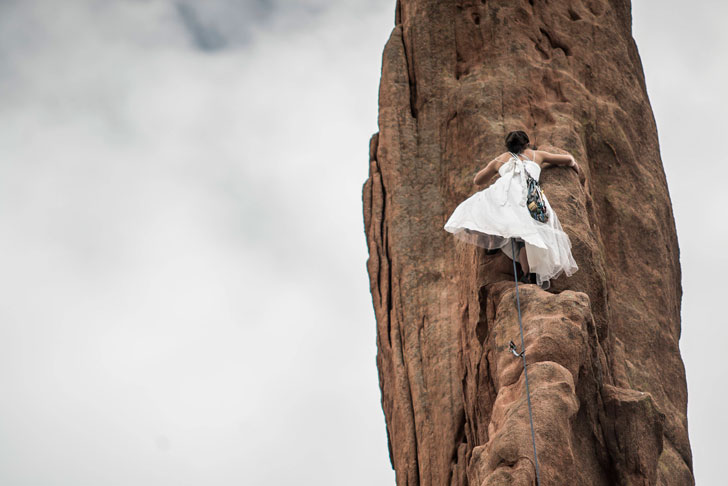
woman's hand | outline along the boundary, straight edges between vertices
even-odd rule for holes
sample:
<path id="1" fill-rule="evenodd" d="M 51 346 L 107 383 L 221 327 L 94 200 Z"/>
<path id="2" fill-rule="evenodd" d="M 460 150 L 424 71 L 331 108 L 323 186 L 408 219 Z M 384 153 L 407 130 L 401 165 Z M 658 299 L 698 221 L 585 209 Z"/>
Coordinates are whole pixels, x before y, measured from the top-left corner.
<path id="1" fill-rule="evenodd" d="M 568 167 L 572 167 L 576 171 L 579 178 L 579 179 L 582 183 L 585 182 L 585 175 L 578 164 L 575 160 L 573 156 L 570 155 L 571 161 L 571 162 Z"/>

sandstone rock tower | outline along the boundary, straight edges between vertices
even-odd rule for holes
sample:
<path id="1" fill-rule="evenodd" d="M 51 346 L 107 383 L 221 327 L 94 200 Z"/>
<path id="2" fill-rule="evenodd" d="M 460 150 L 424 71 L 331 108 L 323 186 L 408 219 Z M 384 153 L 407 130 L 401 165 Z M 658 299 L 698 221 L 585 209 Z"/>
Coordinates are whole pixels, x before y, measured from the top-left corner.
<path id="1" fill-rule="evenodd" d="M 481 187 L 472 186 L 473 175 L 504 149 L 503 140 L 509 130 L 524 129 L 539 148 L 572 152 L 588 177 L 583 184 L 569 168 L 545 167 L 540 180 L 570 239 L 579 270 L 572 278 L 560 277 L 547 292 L 533 285 L 520 286 L 530 386 L 542 485 L 694 485 L 686 416 L 687 394 L 683 363 L 679 354 L 681 285 L 678 244 L 672 210 L 639 54 L 631 34 L 631 4 L 626 0 L 398 0 L 395 10 L 395 26 L 384 48 L 379 99 L 379 131 L 370 139 L 370 174 L 363 188 L 364 222 L 369 251 L 368 267 L 377 328 L 377 361 L 391 457 L 398 485 L 534 485 L 535 477 L 522 365 L 508 350 L 508 342 L 519 337 L 510 260 L 504 254 L 486 255 L 483 249 L 460 242 L 441 228 L 456 205 Z"/>

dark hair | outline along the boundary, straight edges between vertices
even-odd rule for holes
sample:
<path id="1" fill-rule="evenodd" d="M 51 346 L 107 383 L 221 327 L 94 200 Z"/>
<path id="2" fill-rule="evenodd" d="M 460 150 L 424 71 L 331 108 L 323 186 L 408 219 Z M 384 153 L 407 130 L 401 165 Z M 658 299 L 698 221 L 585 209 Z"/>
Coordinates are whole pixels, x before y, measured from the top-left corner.
<path id="1" fill-rule="evenodd" d="M 506 137 L 505 142 L 506 146 L 509 151 L 517 154 L 527 147 L 530 141 L 527 135 L 524 131 L 518 130 L 509 133 Z"/>

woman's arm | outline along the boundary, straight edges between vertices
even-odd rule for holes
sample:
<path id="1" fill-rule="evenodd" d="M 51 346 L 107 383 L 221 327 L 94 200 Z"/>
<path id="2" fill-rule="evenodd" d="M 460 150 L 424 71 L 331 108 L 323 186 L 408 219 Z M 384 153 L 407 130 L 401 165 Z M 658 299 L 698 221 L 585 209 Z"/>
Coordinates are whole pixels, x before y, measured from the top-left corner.
<path id="1" fill-rule="evenodd" d="M 560 154 L 556 154 L 544 151 L 534 151 L 535 154 L 534 161 L 536 160 L 536 157 L 540 158 L 542 163 L 545 162 L 550 163 L 554 165 L 570 165 L 574 159 L 572 155 Z"/>
<path id="2" fill-rule="evenodd" d="M 489 162 L 486 167 L 482 169 L 475 175 L 474 179 L 474 183 L 477 185 L 485 184 L 489 182 L 492 177 L 498 172 L 499 162 L 503 159 L 506 154 L 502 154 Z"/>
<path id="3" fill-rule="evenodd" d="M 544 151 L 534 151 L 534 161 L 536 161 L 538 156 L 541 160 L 540 166 L 544 162 L 556 165 L 568 166 L 574 168 L 581 182 L 584 182 L 585 176 L 580 167 L 571 154 L 556 154 Z"/>

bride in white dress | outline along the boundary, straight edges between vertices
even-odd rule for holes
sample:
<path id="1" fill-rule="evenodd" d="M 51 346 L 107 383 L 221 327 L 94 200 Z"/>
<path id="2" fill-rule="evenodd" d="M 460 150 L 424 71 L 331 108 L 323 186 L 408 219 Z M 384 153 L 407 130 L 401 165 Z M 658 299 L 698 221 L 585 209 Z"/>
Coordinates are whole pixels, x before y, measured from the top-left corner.
<path id="1" fill-rule="evenodd" d="M 474 181 L 478 185 L 488 183 L 496 172 L 501 176 L 492 185 L 474 194 L 458 205 L 443 228 L 465 242 L 492 250 L 500 249 L 513 260 L 511 240 L 515 241 L 523 274 L 521 281 L 536 284 L 545 290 L 550 287 L 550 280 L 564 273 L 569 277 L 579 269 L 571 253 L 571 244 L 546 196 L 544 200 L 549 215 L 545 224 L 533 218 L 526 205 L 527 191 L 525 171 L 538 181 L 542 167 L 546 164 L 567 165 L 574 168 L 581 177 L 581 169 L 572 156 L 528 149 L 529 139 L 524 131 L 513 131 L 506 138 L 506 145 L 509 150 L 491 161 L 488 165 L 476 174 Z"/>

